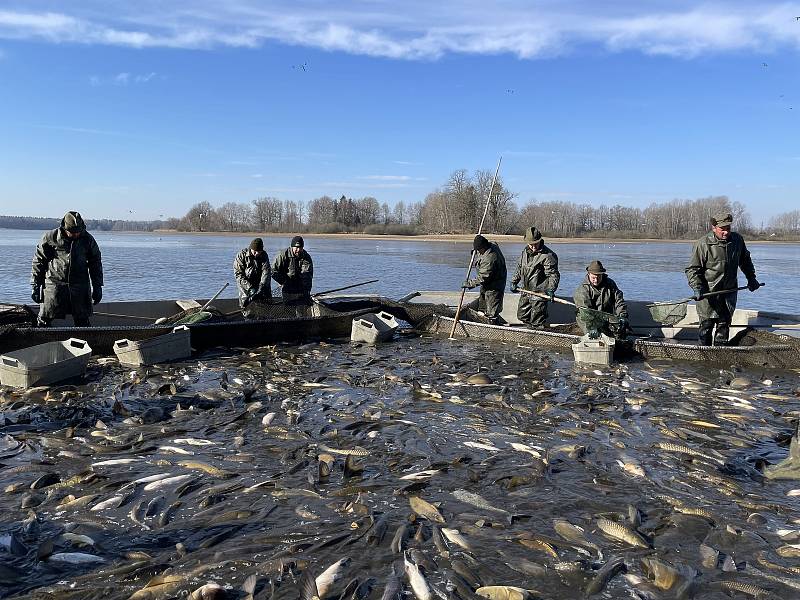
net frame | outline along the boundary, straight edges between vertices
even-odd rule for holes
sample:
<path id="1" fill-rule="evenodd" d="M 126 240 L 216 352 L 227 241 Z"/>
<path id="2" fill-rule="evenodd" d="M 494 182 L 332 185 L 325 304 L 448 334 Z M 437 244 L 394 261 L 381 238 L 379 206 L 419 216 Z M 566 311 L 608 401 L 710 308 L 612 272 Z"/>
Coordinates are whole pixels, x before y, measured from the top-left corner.
<path id="1" fill-rule="evenodd" d="M 656 303 L 647 305 L 653 320 L 666 326 L 673 326 L 685 318 L 687 313 L 687 302 L 682 302 L 678 303 L 674 302 L 665 302 L 661 303 Z"/>

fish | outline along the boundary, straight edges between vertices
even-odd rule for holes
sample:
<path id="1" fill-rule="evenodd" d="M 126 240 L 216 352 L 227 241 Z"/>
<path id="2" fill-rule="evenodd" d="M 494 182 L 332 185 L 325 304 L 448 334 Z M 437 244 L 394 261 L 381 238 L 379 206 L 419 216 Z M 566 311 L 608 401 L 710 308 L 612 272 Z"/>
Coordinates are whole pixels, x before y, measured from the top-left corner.
<path id="1" fill-rule="evenodd" d="M 193 438 L 177 438 L 173 440 L 173 443 L 178 444 L 184 444 L 198 446 L 205 446 L 216 445 L 217 443 L 209 440 Z"/>
<path id="2" fill-rule="evenodd" d="M 622 524 L 606 519 L 602 518 L 597 520 L 597 525 L 600 530 L 609 537 L 626 543 L 632 546 L 644 548 L 650 548 L 650 544 L 646 541 L 642 535 L 630 528 Z"/>
<path id="3" fill-rule="evenodd" d="M 200 470 L 214 477 L 222 479 L 231 478 L 237 476 L 238 474 L 218 468 L 218 467 L 199 461 L 179 461 L 177 464 L 189 469 Z"/>
<path id="4" fill-rule="evenodd" d="M 457 489 L 450 493 L 458 500 L 465 503 L 490 512 L 511 516 L 511 513 L 503 509 L 495 507 L 482 497 L 480 495 L 461 489 Z"/>
<path id="5" fill-rule="evenodd" d="M 490 600 L 527 600 L 531 594 L 526 589 L 513 586 L 501 585 L 494 585 L 481 587 L 475 590 L 476 594 Z"/>
<path id="6" fill-rule="evenodd" d="M 413 480 L 413 481 L 429 479 L 433 476 L 442 472 L 440 469 L 431 469 L 405 475 L 398 478 L 401 480 Z"/>
<path id="7" fill-rule="evenodd" d="M 430 587 L 421 572 L 418 565 L 410 561 L 407 555 L 404 558 L 404 569 L 411 588 L 417 600 L 431 600 L 432 595 Z"/>
<path id="8" fill-rule="evenodd" d="M 392 564 L 389 575 L 387 576 L 381 600 L 399 600 L 401 589 L 401 582 L 394 564 Z"/>
<path id="9" fill-rule="evenodd" d="M 410 526 L 409 522 L 405 522 L 399 526 L 394 535 L 390 547 L 392 552 L 399 555 L 404 549 L 404 545 L 408 536 Z"/>
<path id="10" fill-rule="evenodd" d="M 468 551 L 472 551 L 472 547 L 469 543 L 457 529 L 443 528 L 442 527 L 441 531 L 444 536 L 452 543 Z"/>
<path id="11" fill-rule="evenodd" d="M 91 507 L 89 510 L 95 512 L 104 510 L 108 508 L 117 508 L 121 505 L 123 500 L 123 496 L 117 495 L 100 502 Z"/>
<path id="12" fill-rule="evenodd" d="M 777 464 L 767 466 L 764 471 L 764 476 L 768 479 L 773 480 L 796 479 L 800 479 L 800 423 L 790 441 L 789 454 L 787 458 Z"/>
<path id="13" fill-rule="evenodd" d="M 175 446 L 163 445 L 165 446 L 160 446 L 156 449 L 161 452 L 178 454 L 183 455 L 194 455 L 194 452 Z"/>
<path id="14" fill-rule="evenodd" d="M 134 505 L 129 513 L 130 519 L 145 530 L 150 530 L 149 526 L 143 522 L 143 517 L 145 513 L 146 509 L 146 500 L 142 500 Z"/>
<path id="15" fill-rule="evenodd" d="M 436 507 L 421 498 L 414 496 L 409 497 L 409 501 L 411 508 L 415 513 L 424 518 L 435 523 L 444 524 L 446 521 Z"/>
<path id="16" fill-rule="evenodd" d="M 334 583 L 343 577 L 344 569 L 351 564 L 351 558 L 345 557 L 335 562 L 324 571 L 320 575 L 316 577 L 315 582 L 319 599 L 324 600 L 332 588 Z"/>
<path id="17" fill-rule="evenodd" d="M 112 459 L 98 462 L 92 464 L 92 468 L 99 466 L 110 466 L 123 465 L 135 463 L 141 461 L 141 459 L 135 458 L 122 458 L 118 459 Z"/>
<path id="18" fill-rule="evenodd" d="M 485 450 L 492 451 L 501 451 L 501 449 L 493 445 L 476 442 L 468 441 L 463 443 L 466 446 L 472 448 Z"/>
<path id="19" fill-rule="evenodd" d="M 77 565 L 97 563 L 103 563 L 107 562 L 104 558 L 91 554 L 79 552 L 64 552 L 52 554 L 46 559 L 51 562 L 61 562 L 69 564 Z"/>
<path id="20" fill-rule="evenodd" d="M 184 482 L 194 479 L 194 475 L 188 474 L 184 474 L 160 479 L 146 484 L 143 489 L 146 491 L 153 491 Z"/>
<path id="21" fill-rule="evenodd" d="M 585 591 L 587 597 L 602 592 L 613 577 L 620 572 L 626 569 L 623 557 L 617 557 L 609 559 L 596 573 L 593 578 L 587 585 Z"/>
<path id="22" fill-rule="evenodd" d="M 324 452 L 328 452 L 334 454 L 349 456 L 357 456 L 361 457 L 365 456 L 369 456 L 370 452 L 365 449 L 358 446 L 352 449 L 338 449 L 332 448 L 324 444 L 318 444 L 318 448 Z"/>

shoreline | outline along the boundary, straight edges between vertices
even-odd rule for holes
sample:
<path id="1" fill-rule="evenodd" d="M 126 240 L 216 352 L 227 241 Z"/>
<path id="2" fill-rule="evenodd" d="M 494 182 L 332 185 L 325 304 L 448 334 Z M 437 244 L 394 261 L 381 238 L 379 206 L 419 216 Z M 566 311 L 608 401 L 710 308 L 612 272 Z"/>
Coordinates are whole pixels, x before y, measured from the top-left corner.
<path id="1" fill-rule="evenodd" d="M 164 235 L 185 235 L 251 238 L 255 237 L 270 238 L 285 238 L 289 240 L 295 235 L 300 235 L 307 239 L 338 239 L 404 241 L 444 243 L 471 243 L 475 234 L 426 234 L 414 235 L 343 233 L 271 233 L 249 232 L 183 232 L 175 230 L 155 230 L 151 232 L 114 232 L 112 233 Z M 545 243 L 558 243 L 590 244 L 609 243 L 613 244 L 660 243 L 693 244 L 695 239 L 624 238 L 584 237 L 569 238 L 544 236 Z M 510 243 L 524 243 L 521 235 L 490 234 L 484 235 L 491 241 Z M 798 244 L 800 241 L 786 240 L 749 240 L 745 237 L 745 241 L 748 245 L 757 244 Z"/>

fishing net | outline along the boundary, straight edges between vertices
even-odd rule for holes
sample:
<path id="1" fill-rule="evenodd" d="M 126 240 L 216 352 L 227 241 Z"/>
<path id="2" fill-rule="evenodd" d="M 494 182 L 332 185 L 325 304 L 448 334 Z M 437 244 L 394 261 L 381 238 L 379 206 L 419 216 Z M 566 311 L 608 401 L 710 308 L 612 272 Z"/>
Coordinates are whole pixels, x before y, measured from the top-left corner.
<path id="1" fill-rule="evenodd" d="M 36 322 L 36 314 L 27 305 L 0 304 L 0 326 L 33 326 Z"/>
<path id="2" fill-rule="evenodd" d="M 582 307 L 578 307 L 578 313 L 577 318 L 586 325 L 587 331 L 601 331 L 613 329 L 618 323 L 618 319 L 615 315 L 598 310 Z"/>
<path id="3" fill-rule="evenodd" d="M 687 302 L 678 303 L 672 302 L 664 302 L 662 303 L 656 303 L 647 305 L 653 320 L 666 326 L 672 326 L 684 319 L 687 312 Z"/>

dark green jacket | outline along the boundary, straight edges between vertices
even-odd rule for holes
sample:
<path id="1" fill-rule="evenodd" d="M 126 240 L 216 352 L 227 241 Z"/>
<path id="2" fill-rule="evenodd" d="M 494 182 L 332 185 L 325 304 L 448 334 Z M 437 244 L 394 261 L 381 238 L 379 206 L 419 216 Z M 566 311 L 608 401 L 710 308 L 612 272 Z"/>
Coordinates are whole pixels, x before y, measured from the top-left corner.
<path id="1" fill-rule="evenodd" d="M 738 288 L 738 269 L 741 269 L 749 281 L 757 279 L 750 254 L 742 237 L 737 232 L 732 232 L 727 241 L 718 240 L 713 231 L 695 242 L 689 264 L 685 270 L 690 287 L 700 290 L 704 293 Z M 731 313 L 735 309 L 737 294 L 733 293 L 703 300 L 697 303 L 698 317 L 702 320 L 718 318 Z M 722 302 L 728 306 L 722 308 Z"/>
<path id="2" fill-rule="evenodd" d="M 62 318 L 67 314 L 71 314 L 75 317 L 87 317 L 92 314 L 91 289 L 103 287 L 103 272 L 100 250 L 93 236 L 84 230 L 78 239 L 73 240 L 65 236 L 64 229 L 60 227 L 44 234 L 36 250 L 32 262 L 31 285 L 44 285 L 44 300 L 40 315 L 42 319 Z M 79 224 L 84 225 L 81 218 Z"/>
<path id="3" fill-rule="evenodd" d="M 512 279 L 512 284 L 526 290 L 544 292 L 557 289 L 560 281 L 560 275 L 558 267 L 558 256 L 543 243 L 541 248 L 536 253 L 527 246 L 523 249 L 514 275 Z"/>
<path id="4" fill-rule="evenodd" d="M 248 294 L 252 295 L 258 292 L 262 292 L 264 296 L 271 296 L 271 270 L 269 258 L 266 252 L 262 252 L 254 257 L 251 253 L 249 248 L 245 248 L 238 253 L 234 261 L 233 266 L 234 272 L 238 287 L 240 299 L 244 299 Z"/>
<path id="5" fill-rule="evenodd" d="M 595 287 L 588 281 L 588 275 L 585 279 L 576 289 L 573 296 L 576 306 L 586 308 L 597 310 L 615 315 L 615 316 L 627 319 L 628 317 L 627 307 L 623 297 L 623 294 L 616 284 L 613 280 L 605 275 L 599 285 Z"/>
<path id="6" fill-rule="evenodd" d="M 742 237 L 737 232 L 732 232 L 726 242 L 720 241 L 712 231 L 707 235 L 695 242 L 689 264 L 685 270 L 689 284 L 694 289 L 700 289 L 704 292 L 738 288 L 738 269 L 740 268 L 749 281 L 756 278 L 755 270 L 748 250 Z"/>
<path id="7" fill-rule="evenodd" d="M 482 254 L 477 253 L 475 264 L 477 272 L 475 282 L 484 290 L 504 291 L 507 278 L 507 270 L 505 260 L 503 255 L 496 243 L 490 243 L 490 248 Z"/>
<path id="8" fill-rule="evenodd" d="M 296 294 L 309 295 L 312 289 L 313 271 L 313 263 L 309 254 L 303 248 L 297 257 L 293 256 L 291 248 L 287 248 L 276 256 L 272 269 L 272 278 L 281 285 L 283 294 Z"/>

